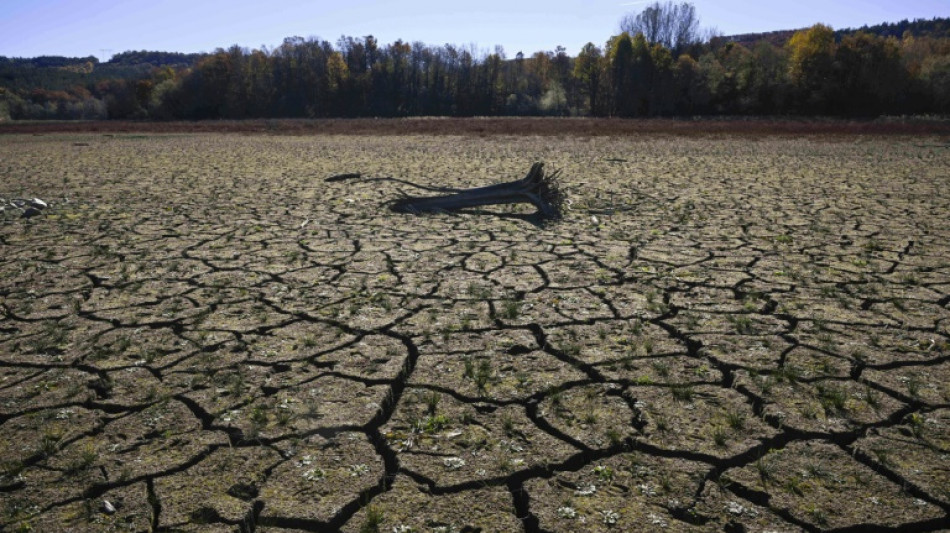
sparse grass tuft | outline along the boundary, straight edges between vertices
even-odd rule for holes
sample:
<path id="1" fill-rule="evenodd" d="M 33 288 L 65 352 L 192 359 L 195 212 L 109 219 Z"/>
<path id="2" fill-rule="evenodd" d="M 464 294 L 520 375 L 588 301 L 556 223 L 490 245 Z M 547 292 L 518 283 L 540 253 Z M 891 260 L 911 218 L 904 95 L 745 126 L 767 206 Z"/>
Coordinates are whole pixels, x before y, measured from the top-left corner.
<path id="1" fill-rule="evenodd" d="M 370 504 L 365 508 L 366 512 L 364 522 L 359 529 L 360 533 L 380 533 L 380 526 L 384 520 L 385 516 L 383 510 L 377 506 Z"/>

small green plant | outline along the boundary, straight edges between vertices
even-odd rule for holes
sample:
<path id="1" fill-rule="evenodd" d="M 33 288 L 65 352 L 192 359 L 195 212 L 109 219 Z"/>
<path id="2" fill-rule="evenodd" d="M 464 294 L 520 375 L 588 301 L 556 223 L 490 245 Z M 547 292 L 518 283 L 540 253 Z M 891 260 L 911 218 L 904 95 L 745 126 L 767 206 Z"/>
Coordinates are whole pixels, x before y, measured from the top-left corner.
<path id="1" fill-rule="evenodd" d="M 77 457 L 73 458 L 65 467 L 65 473 L 68 475 L 74 475 L 87 469 L 95 463 L 99 456 L 94 447 L 91 443 L 87 443 L 82 449 Z"/>
<path id="2" fill-rule="evenodd" d="M 526 387 L 530 382 L 530 376 L 528 373 L 521 371 L 515 373 L 515 378 L 520 388 Z"/>
<path id="3" fill-rule="evenodd" d="M 740 431 L 745 428 L 746 418 L 745 414 L 738 409 L 728 409 L 725 414 L 725 420 L 730 428 L 736 431 Z"/>
<path id="4" fill-rule="evenodd" d="M 597 423 L 598 419 L 598 415 L 596 410 L 593 406 L 589 406 L 584 415 L 583 421 L 587 424 L 592 425 Z"/>
<path id="5" fill-rule="evenodd" d="M 924 431 L 924 426 L 925 422 L 924 417 L 920 414 L 915 412 L 907 416 L 905 420 L 910 429 L 911 433 L 917 438 L 922 438 Z"/>
<path id="6" fill-rule="evenodd" d="M 427 411 L 430 415 L 434 415 L 437 411 L 438 405 L 441 399 L 441 394 L 435 391 L 431 391 L 424 395 L 424 401 L 426 405 Z"/>
<path id="7" fill-rule="evenodd" d="M 449 424 L 448 418 L 442 414 L 437 414 L 433 415 L 427 416 L 425 418 L 415 424 L 418 429 L 424 433 L 428 434 L 432 434 L 442 430 Z"/>
<path id="8" fill-rule="evenodd" d="M 14 460 L 5 460 L 0 462 L 0 478 L 6 477 L 9 478 L 13 478 L 19 475 L 24 470 L 26 466 L 22 461 Z"/>
<path id="9" fill-rule="evenodd" d="M 611 427 L 606 431 L 605 435 L 612 446 L 618 446 L 623 443 L 623 436 L 620 431 L 615 428 Z"/>
<path id="10" fill-rule="evenodd" d="M 678 401 L 687 402 L 692 401 L 694 394 L 692 386 L 687 384 L 673 384 L 670 388 L 673 398 Z"/>
<path id="11" fill-rule="evenodd" d="M 638 336 L 642 334 L 643 330 L 643 322 L 638 319 L 634 319 L 630 325 L 630 330 L 632 335 Z"/>
<path id="12" fill-rule="evenodd" d="M 236 397 L 240 396 L 244 390 L 244 375 L 240 372 L 236 372 L 227 376 L 227 391 L 231 396 Z"/>
<path id="13" fill-rule="evenodd" d="M 728 439 L 728 432 L 724 426 L 716 424 L 713 429 L 712 435 L 715 445 L 721 447 L 725 447 Z"/>
<path id="14" fill-rule="evenodd" d="M 615 474 L 613 469 L 611 467 L 602 465 L 594 466 L 593 472 L 602 482 L 606 483 L 610 483 L 613 479 Z"/>
<path id="15" fill-rule="evenodd" d="M 670 373 L 670 369 L 669 365 L 666 361 L 662 361 L 656 360 L 651 365 L 654 370 L 659 377 L 664 378 L 669 377 Z"/>
<path id="16" fill-rule="evenodd" d="M 645 354 L 650 355 L 654 352 L 654 344 L 652 338 L 645 338 L 642 343 L 642 347 Z"/>
<path id="17" fill-rule="evenodd" d="M 919 278 L 913 273 L 906 273 L 901 275 L 900 279 L 902 283 L 910 285 L 918 285 L 920 282 Z"/>
<path id="18" fill-rule="evenodd" d="M 808 508 L 808 513 L 812 518 L 817 525 L 823 525 L 827 524 L 827 515 L 824 510 L 817 506 L 813 504 Z"/>
<path id="19" fill-rule="evenodd" d="M 778 382 L 797 383 L 802 377 L 802 370 L 798 366 L 790 364 L 786 364 L 782 366 L 772 374 L 776 381 Z"/>
<path id="20" fill-rule="evenodd" d="M 360 533 L 379 533 L 380 529 L 380 526 L 384 520 L 385 516 L 382 509 L 375 505 L 370 505 L 366 507 L 366 514 L 364 522 L 361 526 Z"/>
<path id="21" fill-rule="evenodd" d="M 571 357 L 576 357 L 580 355 L 582 348 L 580 344 L 573 341 L 571 341 L 564 344 L 563 348 L 563 352 L 567 355 Z"/>
<path id="22" fill-rule="evenodd" d="M 920 378 L 916 374 L 912 374 L 906 378 L 905 385 L 907 389 L 909 395 L 914 399 L 919 399 L 920 395 L 920 391 L 922 384 Z"/>
<path id="23" fill-rule="evenodd" d="M 883 250 L 883 246 L 878 240 L 871 239 L 865 243 L 863 247 L 866 254 L 870 254 L 874 252 L 878 252 Z"/>
<path id="24" fill-rule="evenodd" d="M 800 408 L 800 412 L 804 418 L 813 420 L 818 418 L 821 413 L 821 409 L 813 402 L 809 402 L 804 404 Z"/>
<path id="25" fill-rule="evenodd" d="M 294 414 L 290 409 L 279 409 L 276 415 L 276 422 L 279 426 L 283 427 L 288 425 L 292 421 Z"/>
<path id="26" fill-rule="evenodd" d="M 891 451 L 883 446 L 878 446 L 871 449 L 871 451 L 875 458 L 877 462 L 883 466 L 891 466 Z"/>
<path id="27" fill-rule="evenodd" d="M 799 496 L 804 496 L 805 492 L 805 485 L 803 479 L 796 475 L 793 475 L 787 479 L 783 485 L 783 487 L 788 493 L 793 494 Z"/>
<path id="28" fill-rule="evenodd" d="M 847 400 L 847 393 L 841 388 L 832 384 L 824 383 L 819 383 L 815 386 L 818 393 L 820 403 L 827 413 L 841 412 L 845 409 Z"/>
<path id="29" fill-rule="evenodd" d="M 63 435 L 59 432 L 54 430 L 46 430 L 40 440 L 39 452 L 46 458 L 53 457 L 59 449 L 61 440 Z"/>
<path id="30" fill-rule="evenodd" d="M 250 421 L 255 424 L 263 426 L 268 422 L 267 410 L 264 406 L 258 405 L 251 409 L 249 417 Z"/>
<path id="31" fill-rule="evenodd" d="M 806 472 L 810 477 L 818 479 L 823 479 L 829 476 L 829 474 L 824 467 L 821 461 L 809 462 L 806 466 Z"/>
<path id="32" fill-rule="evenodd" d="M 521 307 L 521 303 L 513 299 L 507 299 L 502 302 L 501 317 L 510 321 L 516 319 L 520 315 Z"/>
<path id="33" fill-rule="evenodd" d="M 503 431 L 504 431 L 506 435 L 511 436 L 514 431 L 514 422 L 513 418 L 509 412 L 502 413 L 501 419 Z"/>
<path id="34" fill-rule="evenodd" d="M 493 372 L 490 359 L 481 359 L 474 373 L 473 379 L 479 392 L 483 394 L 487 391 L 487 387 L 492 378 Z"/>
<path id="35" fill-rule="evenodd" d="M 486 300 L 491 296 L 491 292 L 490 288 L 472 282 L 468 286 L 467 291 L 469 295 L 476 299 L 481 300 Z"/>
<path id="36" fill-rule="evenodd" d="M 730 315 L 728 319 L 733 325 L 737 333 L 742 334 L 748 334 L 753 332 L 753 321 L 749 316 L 745 315 L 734 316 Z"/>
<path id="37" fill-rule="evenodd" d="M 769 482 L 774 479 L 774 475 L 776 468 L 775 460 L 768 454 L 766 454 L 755 461 L 754 465 L 759 476 L 762 486 L 766 489 Z"/>
<path id="38" fill-rule="evenodd" d="M 505 473 L 508 473 L 514 470 L 514 463 L 508 453 L 501 453 L 497 458 L 497 466 L 499 470 Z"/>

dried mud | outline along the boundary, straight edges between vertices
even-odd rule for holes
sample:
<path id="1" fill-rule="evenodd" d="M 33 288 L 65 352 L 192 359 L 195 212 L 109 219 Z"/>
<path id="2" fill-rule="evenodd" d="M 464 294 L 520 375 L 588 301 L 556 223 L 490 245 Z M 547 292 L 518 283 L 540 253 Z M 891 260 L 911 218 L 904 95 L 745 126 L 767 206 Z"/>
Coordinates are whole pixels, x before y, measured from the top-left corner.
<path id="1" fill-rule="evenodd" d="M 19 531 L 644 531 L 937 531 L 950 526 L 950 151 L 939 137 L 783 137 L 392 136 L 164 134 L 159 133 L 11 135 L 0 136 L 0 197 L 44 198 L 52 207 L 27 220 L 6 209 L 0 219 L 0 530 Z M 537 226 L 525 207 L 508 207 L 419 217 L 388 212 L 387 201 L 422 192 L 388 177 L 429 186 L 469 187 L 520 178 L 536 159 L 560 170 L 573 203 L 565 221 Z M 363 178 L 326 184 L 326 177 L 355 171 Z"/>

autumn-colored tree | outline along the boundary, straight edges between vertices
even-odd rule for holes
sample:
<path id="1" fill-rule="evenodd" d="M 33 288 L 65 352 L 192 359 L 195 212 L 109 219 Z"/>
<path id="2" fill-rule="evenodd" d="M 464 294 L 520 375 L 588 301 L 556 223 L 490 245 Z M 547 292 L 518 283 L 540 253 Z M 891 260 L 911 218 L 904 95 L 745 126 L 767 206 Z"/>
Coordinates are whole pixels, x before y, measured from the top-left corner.
<path id="1" fill-rule="evenodd" d="M 832 90 L 833 63 L 836 48 L 833 29 L 823 24 L 817 24 L 808 29 L 794 33 L 786 45 L 789 53 L 789 78 L 798 92 L 803 111 L 820 113 L 828 111 L 828 105 Z"/>
<path id="2" fill-rule="evenodd" d="M 341 53 L 337 52 L 332 52 L 327 59 L 327 65 L 328 83 L 331 94 L 339 97 L 341 92 L 345 90 L 349 75 L 349 69 Z"/>

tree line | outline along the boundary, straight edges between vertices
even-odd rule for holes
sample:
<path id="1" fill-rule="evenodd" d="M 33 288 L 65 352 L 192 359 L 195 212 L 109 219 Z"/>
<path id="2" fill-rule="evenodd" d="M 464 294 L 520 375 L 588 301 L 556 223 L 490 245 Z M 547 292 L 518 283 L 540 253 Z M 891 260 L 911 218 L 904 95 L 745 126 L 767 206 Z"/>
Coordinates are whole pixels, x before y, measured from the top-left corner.
<path id="1" fill-rule="evenodd" d="M 343 37 L 334 43 L 319 39 L 289 38 L 273 49 L 248 49 L 235 46 L 202 56 L 128 51 L 104 66 L 93 60 L 26 68 L 0 60 L 0 117 L 19 119 L 134 119 L 183 120 L 304 117 L 505 116 L 534 115 L 647 117 L 715 114 L 746 115 L 800 114 L 805 115 L 869 116 L 888 114 L 950 113 L 950 38 L 932 28 L 950 28 L 945 18 L 918 22 L 930 31 L 915 36 L 912 26 L 897 24 L 905 32 L 899 37 L 863 31 L 841 34 L 822 24 L 795 32 L 780 46 L 766 40 L 740 44 L 725 38 L 699 35 L 697 18 L 691 4 L 655 4 L 639 15 L 623 19 L 620 32 L 601 46 L 589 42 L 573 57 L 563 48 L 508 58 L 500 47 L 489 53 L 455 45 L 433 46 L 417 42 L 380 43 L 373 37 Z M 55 73 L 57 82 L 43 82 L 43 73 Z M 681 9 L 667 20 L 662 9 Z M 104 78 L 109 68 L 124 75 Z M 69 85 L 64 80 L 88 80 Z M 890 33 L 895 25 L 882 25 Z"/>

